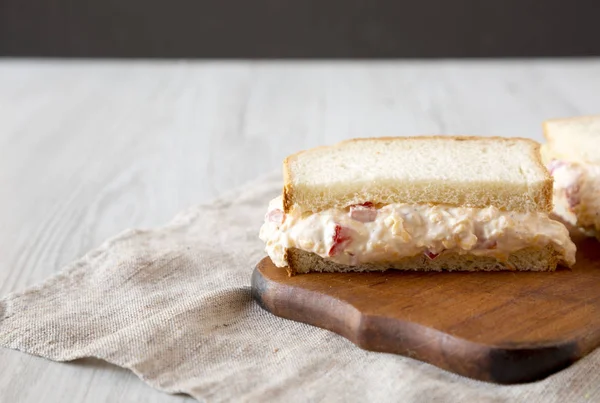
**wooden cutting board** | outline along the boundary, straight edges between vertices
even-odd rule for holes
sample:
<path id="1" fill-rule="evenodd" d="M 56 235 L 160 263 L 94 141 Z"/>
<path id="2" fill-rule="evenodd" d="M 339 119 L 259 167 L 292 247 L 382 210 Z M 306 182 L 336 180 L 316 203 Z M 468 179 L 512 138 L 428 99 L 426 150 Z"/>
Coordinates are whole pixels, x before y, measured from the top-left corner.
<path id="1" fill-rule="evenodd" d="M 577 263 L 572 270 L 561 268 L 555 272 L 421 273 L 390 271 L 383 273 L 313 273 L 289 277 L 284 269 L 275 267 L 269 258 L 263 258 L 252 274 L 252 295 L 262 307 L 275 315 L 327 329 L 342 335 L 363 349 L 400 354 L 424 361 L 458 374 L 485 381 L 508 384 L 539 380 L 568 366 L 600 345 L 600 243 L 592 239 L 576 241 L 578 248 Z"/>

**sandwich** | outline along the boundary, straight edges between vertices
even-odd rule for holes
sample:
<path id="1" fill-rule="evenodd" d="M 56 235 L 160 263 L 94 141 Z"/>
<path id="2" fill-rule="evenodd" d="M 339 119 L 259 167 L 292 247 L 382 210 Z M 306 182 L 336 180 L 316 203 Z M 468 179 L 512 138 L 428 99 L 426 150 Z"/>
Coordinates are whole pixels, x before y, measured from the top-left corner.
<path id="1" fill-rule="evenodd" d="M 589 235 L 594 235 L 600 239 L 600 116 L 588 116 L 572 118 L 551 120 L 544 122 L 543 127 L 547 143 L 542 146 L 542 157 L 549 171 L 554 178 L 554 195 L 555 213 L 568 223 L 580 228 Z"/>
<path id="2" fill-rule="evenodd" d="M 531 140 L 514 138 L 452 137 L 426 137 L 355 139 L 294 154 L 285 159 L 283 165 L 284 185 L 282 195 L 271 201 L 259 236 L 266 244 L 266 251 L 275 265 L 287 269 L 289 275 L 312 272 L 384 271 L 388 269 L 434 271 L 448 270 L 475 271 L 518 270 L 551 271 L 559 265 L 570 266 L 575 262 L 575 249 L 565 225 L 548 217 L 552 209 L 552 179 L 542 163 L 538 143 Z"/>

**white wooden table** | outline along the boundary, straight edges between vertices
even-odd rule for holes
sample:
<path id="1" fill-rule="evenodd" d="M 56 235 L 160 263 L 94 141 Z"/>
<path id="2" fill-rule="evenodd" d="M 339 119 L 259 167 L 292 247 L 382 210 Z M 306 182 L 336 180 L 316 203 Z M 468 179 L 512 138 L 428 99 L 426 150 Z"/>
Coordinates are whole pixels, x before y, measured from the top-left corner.
<path id="1" fill-rule="evenodd" d="M 209 201 L 222 192 L 279 167 L 284 156 L 297 150 L 350 137 L 441 133 L 522 136 L 541 140 L 541 121 L 548 118 L 600 112 L 600 58 L 583 60 L 398 62 L 145 62 L 112 62 L 0 60 L 0 296 L 38 283 L 110 236 L 126 228 L 156 226 L 167 222 L 180 208 Z M 0 348 L 0 402 L 175 402 L 192 401 L 184 396 L 169 396 L 151 389 L 129 372 L 92 359 L 70 364 L 57 363 Z"/>

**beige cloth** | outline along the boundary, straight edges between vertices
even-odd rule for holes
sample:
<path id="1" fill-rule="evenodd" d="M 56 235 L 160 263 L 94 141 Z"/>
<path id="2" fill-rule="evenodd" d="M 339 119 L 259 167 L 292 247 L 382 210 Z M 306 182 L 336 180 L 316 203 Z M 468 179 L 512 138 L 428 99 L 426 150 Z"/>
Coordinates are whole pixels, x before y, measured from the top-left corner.
<path id="1" fill-rule="evenodd" d="M 500 386 L 467 379 L 405 357 L 361 350 L 342 337 L 325 330 L 275 317 L 259 308 L 250 296 L 250 277 L 254 264 L 264 256 L 263 246 L 257 235 L 269 200 L 281 191 L 280 175 L 270 175 L 209 205 L 194 208 L 179 215 L 167 226 L 151 230 L 131 230 L 111 239 L 39 286 L 0 299 L 0 345 L 57 361 L 66 361 L 84 357 L 96 357 L 131 370 L 150 385 L 162 391 L 186 393 L 202 401 L 357 401 L 442 402 L 446 401 L 487 402 L 519 401 L 530 402 L 600 402 L 600 349 L 567 369 L 541 382 L 516 386 Z"/>

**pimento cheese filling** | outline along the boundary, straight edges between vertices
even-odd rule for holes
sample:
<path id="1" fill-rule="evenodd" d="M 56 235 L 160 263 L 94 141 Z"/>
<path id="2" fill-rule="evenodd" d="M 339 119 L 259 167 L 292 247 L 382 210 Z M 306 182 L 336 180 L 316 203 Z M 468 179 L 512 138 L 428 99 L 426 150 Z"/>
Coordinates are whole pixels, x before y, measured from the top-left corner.
<path id="1" fill-rule="evenodd" d="M 600 232 L 600 166 L 592 164 L 576 163 L 557 160 L 552 160 L 548 165 L 548 169 L 554 179 L 554 191 L 553 198 L 556 213 L 572 224 L 579 226 L 587 230 Z"/>
<path id="2" fill-rule="evenodd" d="M 502 211 L 494 207 L 474 208 L 431 205 L 391 204 L 378 208 L 370 203 L 351 206 L 345 209 L 331 209 L 314 213 L 291 212 L 283 214 L 282 197 L 271 200 L 259 237 L 266 243 L 266 251 L 276 265 L 280 267 L 286 267 L 285 249 L 296 248 L 311 252 L 340 264 L 357 265 L 364 263 L 387 262 L 421 254 L 433 259 L 446 250 L 480 256 L 490 256 L 505 262 L 510 254 L 528 247 L 543 248 L 551 244 L 564 258 L 563 262 L 570 266 L 575 262 L 575 246 L 570 239 L 568 231 L 564 225 L 549 218 L 547 214 L 535 212 L 531 213 Z"/>

